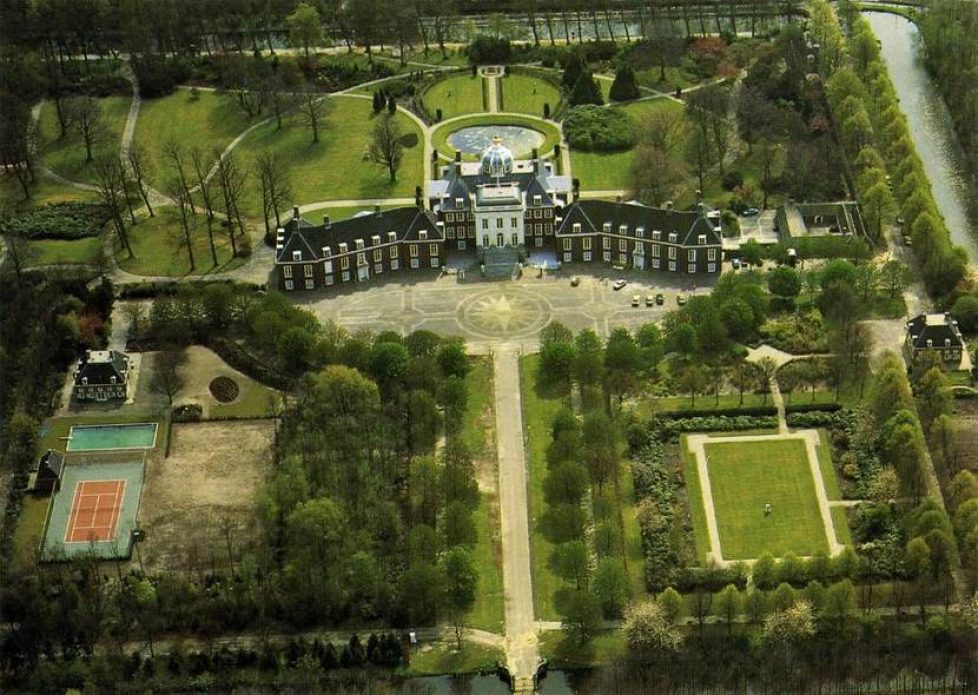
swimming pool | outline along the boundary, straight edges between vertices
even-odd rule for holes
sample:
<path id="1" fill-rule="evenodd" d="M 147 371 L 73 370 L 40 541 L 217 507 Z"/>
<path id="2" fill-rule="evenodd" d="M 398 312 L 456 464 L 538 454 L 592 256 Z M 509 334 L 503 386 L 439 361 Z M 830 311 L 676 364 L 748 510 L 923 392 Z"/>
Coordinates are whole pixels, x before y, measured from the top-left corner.
<path id="1" fill-rule="evenodd" d="M 67 452 L 118 449 L 148 449 L 154 447 L 158 427 L 157 423 L 138 423 L 132 424 L 97 425 L 80 425 L 72 426 L 68 437 Z"/>

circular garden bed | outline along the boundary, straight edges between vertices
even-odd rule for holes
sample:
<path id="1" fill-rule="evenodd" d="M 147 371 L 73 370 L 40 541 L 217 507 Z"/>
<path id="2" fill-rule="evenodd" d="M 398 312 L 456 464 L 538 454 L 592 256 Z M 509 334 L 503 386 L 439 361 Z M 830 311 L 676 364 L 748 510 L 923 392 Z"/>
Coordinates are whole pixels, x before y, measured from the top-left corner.
<path id="1" fill-rule="evenodd" d="M 432 146 L 440 155 L 449 160 L 454 159 L 455 150 L 448 142 L 448 137 L 457 131 L 478 126 L 493 126 L 526 128 L 543 134 L 543 143 L 538 147 L 541 157 L 551 152 L 560 139 L 559 130 L 551 123 L 539 118 L 524 116 L 487 114 L 463 117 L 441 125 L 432 132 Z M 524 159 L 531 155 L 531 151 L 519 151 L 518 147 L 512 148 L 515 158 Z M 465 161 L 474 161 L 479 159 L 479 154 L 462 154 Z"/>
<path id="2" fill-rule="evenodd" d="M 210 382 L 209 387 L 210 392 L 215 399 L 221 403 L 229 403 L 235 400 L 239 394 L 239 385 L 233 380 L 224 376 L 220 376 L 215 378 Z"/>

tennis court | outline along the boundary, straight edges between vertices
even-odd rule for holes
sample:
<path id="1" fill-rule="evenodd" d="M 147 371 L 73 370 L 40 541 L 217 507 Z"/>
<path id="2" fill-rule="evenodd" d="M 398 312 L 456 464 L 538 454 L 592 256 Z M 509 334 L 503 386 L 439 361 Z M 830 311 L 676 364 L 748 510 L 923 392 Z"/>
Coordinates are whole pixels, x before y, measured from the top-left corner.
<path id="1" fill-rule="evenodd" d="M 94 554 L 103 559 L 128 558 L 131 552 L 132 532 L 135 527 L 144 475 L 144 453 L 133 452 L 125 456 L 116 453 L 110 461 L 100 460 L 94 455 L 86 455 L 82 461 L 66 460 L 60 489 L 52 499 L 41 554 L 48 560 L 62 560 L 83 554 Z"/>

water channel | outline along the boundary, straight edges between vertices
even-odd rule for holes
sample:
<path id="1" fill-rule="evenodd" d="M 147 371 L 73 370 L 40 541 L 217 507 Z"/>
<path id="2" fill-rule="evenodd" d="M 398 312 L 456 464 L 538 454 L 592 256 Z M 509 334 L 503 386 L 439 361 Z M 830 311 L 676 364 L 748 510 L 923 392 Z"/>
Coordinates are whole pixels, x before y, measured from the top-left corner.
<path id="1" fill-rule="evenodd" d="M 918 54 L 919 33 L 915 24 L 901 16 L 867 11 L 866 16 L 881 45 L 882 54 L 900 102 L 901 109 L 908 119 L 909 130 L 930 182 L 937 205 L 944 218 L 953 242 L 965 248 L 972 263 L 978 262 L 978 235 L 972 223 L 978 218 L 978 202 L 975 198 L 973 183 L 953 128 L 953 123 L 944 101 Z"/>

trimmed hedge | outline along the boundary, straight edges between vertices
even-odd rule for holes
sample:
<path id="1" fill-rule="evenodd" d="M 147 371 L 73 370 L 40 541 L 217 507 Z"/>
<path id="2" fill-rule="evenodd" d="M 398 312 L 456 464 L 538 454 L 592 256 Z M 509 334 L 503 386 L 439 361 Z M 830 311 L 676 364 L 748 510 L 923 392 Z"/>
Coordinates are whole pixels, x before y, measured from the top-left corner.
<path id="1" fill-rule="evenodd" d="M 213 284 L 227 284 L 238 290 L 246 292 L 265 291 L 266 285 L 258 283 L 249 283 L 223 279 L 182 280 L 177 277 L 172 280 L 139 282 L 122 285 L 119 290 L 118 295 L 119 299 L 153 299 L 159 296 L 172 296 L 177 294 L 179 288 L 190 286 L 202 287 Z"/>
<path id="2" fill-rule="evenodd" d="M 777 414 L 777 410 L 775 406 L 771 405 L 769 406 L 760 406 L 737 408 L 699 409 L 663 411 L 657 413 L 658 417 L 674 419 L 678 420 L 696 417 L 700 417 L 707 418 L 716 416 L 721 417 L 754 416 L 772 416 Z"/>
<path id="3" fill-rule="evenodd" d="M 39 206 L 26 211 L 8 214 L 0 217 L 0 231 L 32 239 L 55 239 L 70 240 L 98 236 L 110 219 L 110 212 L 106 206 L 94 203 L 74 202 L 61 202 Z"/>
<path id="4" fill-rule="evenodd" d="M 588 105 L 572 107 L 564 118 L 563 125 L 566 138 L 571 147 L 589 151 L 619 151 L 631 149 L 636 143 L 636 129 L 634 120 L 623 110 L 616 108 L 606 108 Z"/>

